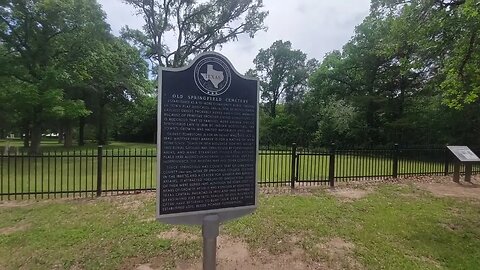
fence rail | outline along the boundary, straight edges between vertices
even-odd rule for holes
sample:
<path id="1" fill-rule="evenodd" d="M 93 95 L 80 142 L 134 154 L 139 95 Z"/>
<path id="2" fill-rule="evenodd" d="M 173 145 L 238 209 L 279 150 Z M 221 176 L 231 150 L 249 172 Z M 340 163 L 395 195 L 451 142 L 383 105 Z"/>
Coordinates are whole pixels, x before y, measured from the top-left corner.
<path id="1" fill-rule="evenodd" d="M 99 196 L 109 194 L 121 194 L 155 190 L 156 186 L 156 149 L 104 149 L 98 146 L 98 149 L 75 151 L 58 151 L 46 152 L 41 155 L 29 155 L 25 153 L 4 154 L 0 156 L 0 200 L 42 198 Z M 311 150 L 294 146 L 282 149 L 262 149 L 259 154 L 258 167 L 259 185 L 264 187 L 328 185 L 333 186 L 335 182 L 368 179 L 377 179 L 413 176 L 418 175 L 447 175 L 453 172 L 453 157 L 445 147 L 437 148 L 402 148 L 397 145 L 392 148 L 360 149 L 346 149 L 336 148 L 333 144 L 329 149 Z M 473 173 L 480 174 L 480 165 L 473 165 Z M 480 154 L 480 148 L 473 151 Z M 465 172 L 464 165 L 460 171 Z"/>

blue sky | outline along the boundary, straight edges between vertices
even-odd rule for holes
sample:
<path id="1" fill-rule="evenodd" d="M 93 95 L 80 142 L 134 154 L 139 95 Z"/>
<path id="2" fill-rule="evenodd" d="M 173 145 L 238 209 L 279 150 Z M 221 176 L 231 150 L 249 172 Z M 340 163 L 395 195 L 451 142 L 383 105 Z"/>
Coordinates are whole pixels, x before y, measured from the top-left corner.
<path id="1" fill-rule="evenodd" d="M 268 27 L 268 31 L 258 33 L 252 40 L 247 36 L 243 36 L 237 41 L 225 45 L 219 52 L 227 56 L 238 70 L 242 73 L 253 67 L 253 60 L 260 49 L 269 47 L 275 41 L 280 39 L 291 41 L 295 49 L 299 49 L 308 54 L 309 58 L 322 59 L 327 52 L 341 48 L 352 37 L 356 25 L 360 24 L 368 14 L 370 1 L 368 0 L 264 0 L 265 9 L 270 12 L 265 23 Z M 119 0 L 98 0 L 107 15 L 107 20 L 116 35 L 124 25 L 128 25 L 132 28 L 140 28 L 143 24 L 143 19 L 135 14 L 132 8 Z"/>

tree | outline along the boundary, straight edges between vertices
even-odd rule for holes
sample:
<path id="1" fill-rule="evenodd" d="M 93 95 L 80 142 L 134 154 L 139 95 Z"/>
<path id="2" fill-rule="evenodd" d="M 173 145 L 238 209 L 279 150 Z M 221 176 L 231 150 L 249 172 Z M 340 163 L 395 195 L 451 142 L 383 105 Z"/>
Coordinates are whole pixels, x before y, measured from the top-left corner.
<path id="1" fill-rule="evenodd" d="M 254 60 L 255 68 L 247 72 L 247 75 L 259 78 L 262 96 L 262 98 L 266 103 L 270 117 L 275 118 L 277 114 L 276 109 L 278 103 L 282 101 L 289 103 L 302 97 L 305 91 L 307 84 L 307 80 L 312 71 L 316 68 L 317 62 L 315 59 L 307 60 L 307 55 L 299 50 L 293 50 L 291 42 L 278 40 L 273 43 L 268 49 L 261 49 Z"/>
<path id="2" fill-rule="evenodd" d="M 30 107 L 22 112 L 26 113 L 22 116 L 25 126 L 25 134 L 31 133 L 31 143 L 30 152 L 38 154 L 42 133 L 45 127 L 45 123 L 53 118 L 62 118 L 65 112 L 69 112 L 68 118 L 84 115 L 85 111 L 80 102 L 72 102 L 65 98 L 64 89 L 70 78 L 71 74 L 64 64 L 67 59 L 72 60 L 71 56 L 83 57 L 77 53 L 78 45 L 92 37 L 95 33 L 109 31 L 108 26 L 104 21 L 104 15 L 98 3 L 94 0 L 63 1 L 57 0 L 42 0 L 38 1 L 28 0 L 0 1 L 0 40 L 6 51 L 2 56 L 0 61 L 10 63 L 9 68 L 0 70 L 0 76 L 12 78 L 25 85 L 24 89 L 31 92 L 29 96 L 31 102 Z"/>
<path id="3" fill-rule="evenodd" d="M 456 9 L 452 10 L 453 15 L 457 23 L 454 29 L 456 38 L 453 40 L 452 48 L 446 56 L 445 67 L 443 72 L 445 75 L 445 80 L 441 83 L 441 88 L 444 94 L 444 100 L 447 105 L 453 108 L 460 109 L 469 104 L 480 105 L 480 5 L 477 1 L 467 0 Z"/>
<path id="4" fill-rule="evenodd" d="M 107 143 L 108 137 L 108 117 L 114 109 L 127 103 L 133 102 L 147 92 L 149 87 L 153 88 L 149 83 L 147 77 L 147 63 L 141 57 L 138 51 L 123 40 L 116 37 L 110 36 L 105 42 L 99 43 L 95 50 L 88 57 L 84 59 L 82 66 L 87 72 L 84 81 L 84 86 L 94 99 L 89 102 L 94 117 L 96 121 L 97 132 L 96 136 L 97 142 L 102 145 Z"/>
<path id="5" fill-rule="evenodd" d="M 445 104 L 452 108 L 461 109 L 464 105 L 479 102 L 479 89 L 478 78 L 479 71 L 478 64 L 480 60 L 480 40 L 479 36 L 480 22 L 480 6 L 477 0 L 446 0 L 424 1 L 418 0 L 407 2 L 396 0 L 375 0 L 372 4 L 372 13 L 381 19 L 389 19 L 394 21 L 398 28 L 403 27 L 408 35 L 398 35 L 397 39 L 407 42 L 419 44 L 410 54 L 417 59 L 417 69 L 423 69 L 426 75 L 424 79 L 424 83 L 432 83 L 442 90 Z"/>
<path id="6" fill-rule="evenodd" d="M 156 64 L 162 66 L 178 67 L 183 66 L 190 57 L 205 51 L 210 51 L 224 44 L 237 39 L 239 35 L 246 34 L 253 38 L 257 31 L 265 29 L 263 22 L 268 13 L 261 10 L 263 6 L 262 0 L 237 0 L 233 1 L 211 0 L 198 2 L 194 0 L 125 0 L 125 2 L 133 6 L 143 16 L 145 23 L 143 31 L 131 29 L 127 27 L 122 31 L 122 36 L 133 42 L 142 50 L 144 56 Z M 167 41 L 171 36 L 175 40 L 170 43 Z"/>
<path id="7" fill-rule="evenodd" d="M 358 26 L 352 39 L 344 46 L 342 51 L 335 51 L 327 55 L 318 69 L 310 79 L 312 89 L 307 99 L 310 107 L 321 113 L 326 107 L 322 105 L 323 101 L 345 102 L 348 106 L 352 106 L 363 125 L 352 125 L 351 129 L 358 129 L 350 139 L 359 143 L 385 144 L 394 142 L 409 143 L 451 143 L 462 138 L 462 143 L 478 143 L 479 131 L 475 124 L 480 121 L 480 115 L 476 114 L 479 102 L 478 94 L 479 54 L 480 50 L 478 37 L 480 6 L 477 1 L 467 0 L 437 0 L 433 1 L 373 0 L 370 15 Z M 455 130 L 461 132 L 456 136 L 451 127 L 459 121 L 464 123 Z M 462 113 L 469 118 L 459 118 Z M 332 136 L 339 139 L 343 136 Z M 467 126 L 471 132 L 465 131 Z M 455 112 L 452 107 L 460 111 Z"/>
<path id="8" fill-rule="evenodd" d="M 156 142 L 157 122 L 157 97 L 154 95 L 146 95 L 138 97 L 134 102 L 127 104 L 121 114 L 117 114 L 116 122 L 114 133 L 115 139 L 123 141 L 154 143 Z"/>
<path id="9" fill-rule="evenodd" d="M 319 112 L 314 117 L 318 124 L 318 130 L 316 131 L 314 140 L 317 145 L 328 145 L 333 142 L 342 145 L 351 145 L 359 134 L 354 134 L 361 128 L 363 123 L 359 117 L 357 109 L 343 100 L 329 99 L 319 104 Z"/>

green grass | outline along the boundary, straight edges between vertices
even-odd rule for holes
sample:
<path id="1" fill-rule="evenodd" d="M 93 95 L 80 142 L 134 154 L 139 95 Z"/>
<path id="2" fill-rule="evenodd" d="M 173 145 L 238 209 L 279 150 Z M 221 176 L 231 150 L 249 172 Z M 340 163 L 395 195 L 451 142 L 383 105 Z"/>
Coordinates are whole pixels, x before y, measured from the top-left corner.
<path id="1" fill-rule="evenodd" d="M 229 232 L 239 237 L 244 236 L 253 247 L 260 247 L 266 243 L 273 253 L 283 252 L 285 248 L 274 243 L 285 242 L 290 235 L 302 235 L 304 239 L 302 245 L 311 256 L 318 256 L 314 246 L 324 238 L 341 237 L 356 244 L 355 254 L 368 269 L 386 268 L 391 269 L 436 269 L 432 262 L 448 269 L 476 269 L 480 262 L 480 228 L 476 225 L 480 220 L 479 202 L 461 203 L 452 199 L 443 199 L 435 198 L 412 187 L 385 186 L 375 193 L 355 203 L 342 202 L 321 193 L 311 197 L 300 197 L 284 196 L 267 198 L 263 206 L 257 214 L 233 223 L 229 228 Z M 268 232 L 261 228 L 269 228 Z"/>
<path id="2" fill-rule="evenodd" d="M 41 144 L 41 148 L 42 152 L 56 151 L 59 152 L 76 151 L 85 150 L 83 151 L 97 149 L 98 145 L 93 142 L 88 142 L 83 146 L 77 146 L 75 143 L 73 147 L 65 148 L 62 143 L 58 143 L 58 139 L 42 139 Z M 155 149 L 157 144 L 139 143 L 134 143 L 113 141 L 108 143 L 109 144 L 102 147 L 105 149 L 132 149 L 139 148 L 146 149 Z M 16 148 L 20 151 L 26 151 L 23 146 L 23 142 L 19 139 L 9 139 L 5 140 L 0 140 L 0 149 L 7 146 Z"/>
<path id="3" fill-rule="evenodd" d="M 0 227 L 7 227 L 12 225 L 21 226 L 25 225 L 27 229 L 23 232 L 6 235 L 0 235 L 0 269 L 17 269 L 68 269 L 80 264 L 82 269 L 113 269 L 120 264 L 125 257 L 139 257 L 144 258 L 161 254 L 166 255 L 171 252 L 171 241 L 157 238 L 156 234 L 168 229 L 168 226 L 153 222 L 140 221 L 144 218 L 150 217 L 154 210 L 154 206 L 151 201 L 146 202 L 140 206 L 138 210 L 125 209 L 108 200 L 57 202 L 42 203 L 26 207 L 4 208 L 0 210 L 1 214 Z"/>
<path id="4" fill-rule="evenodd" d="M 337 269 L 346 258 L 338 258 L 329 262 L 325 253 L 317 246 L 336 236 L 354 244 L 352 257 L 367 269 L 477 269 L 480 264 L 480 201 L 462 199 L 438 198 L 413 186 L 385 185 L 358 201 L 347 201 L 338 199 L 321 190 L 308 195 L 287 195 L 261 196 L 259 209 L 253 214 L 222 226 L 222 233 L 238 238 L 247 243 L 252 253 L 258 248 L 279 256 L 300 247 L 305 253 L 305 260 L 332 263 Z M 161 261 L 165 268 L 174 267 L 174 261 L 193 260 L 201 255 L 201 240 L 186 241 L 166 239 L 157 236 L 173 227 L 154 222 L 154 196 L 137 196 L 70 200 L 46 201 L 18 206 L 0 206 L 0 269 L 104 269 L 135 268 L 132 262 L 141 263 Z M 179 227 L 179 230 L 200 235 L 199 227 Z M 288 241 L 293 237 L 299 238 L 297 242 Z"/>

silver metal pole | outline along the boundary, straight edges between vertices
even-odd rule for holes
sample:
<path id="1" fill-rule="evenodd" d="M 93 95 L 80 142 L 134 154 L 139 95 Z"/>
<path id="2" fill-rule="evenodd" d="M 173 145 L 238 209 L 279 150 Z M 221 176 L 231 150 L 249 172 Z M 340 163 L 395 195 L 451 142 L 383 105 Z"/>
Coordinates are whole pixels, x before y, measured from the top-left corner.
<path id="1" fill-rule="evenodd" d="M 203 244 L 203 270 L 216 270 L 216 259 L 217 237 L 219 234 L 219 219 L 218 215 L 210 215 L 204 217 L 203 222 L 202 228 Z"/>

